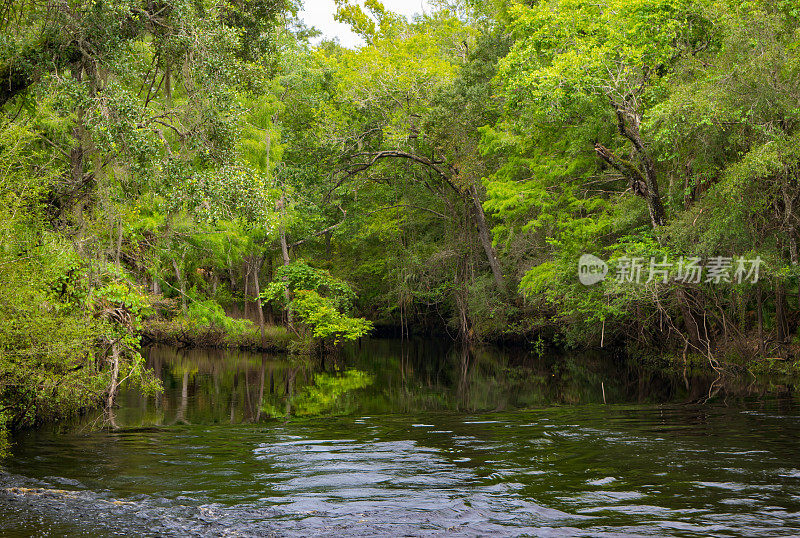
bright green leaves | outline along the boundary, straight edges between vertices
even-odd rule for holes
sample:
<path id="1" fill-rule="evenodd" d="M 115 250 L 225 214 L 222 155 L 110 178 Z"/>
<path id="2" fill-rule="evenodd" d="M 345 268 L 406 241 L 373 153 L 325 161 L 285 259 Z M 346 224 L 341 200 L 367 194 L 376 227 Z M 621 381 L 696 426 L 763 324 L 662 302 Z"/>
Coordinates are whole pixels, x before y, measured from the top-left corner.
<path id="1" fill-rule="evenodd" d="M 366 0 L 363 8 L 346 0 L 336 0 L 337 10 L 334 16 L 335 20 L 350 25 L 354 33 L 360 36 L 367 43 L 372 45 L 377 38 L 390 39 L 395 38 L 405 25 L 405 21 L 403 17 L 387 10 L 379 0 Z"/>
<path id="2" fill-rule="evenodd" d="M 276 94 L 283 89 L 276 84 L 271 90 L 275 91 L 250 99 L 242 98 L 242 107 L 246 110 L 241 116 L 237 146 L 237 152 L 241 161 L 267 177 L 271 175 L 276 163 L 280 162 L 284 148 L 280 143 L 280 131 L 274 121 L 284 109 L 284 105 L 277 99 Z"/>
<path id="3" fill-rule="evenodd" d="M 192 329 L 208 329 L 208 328 L 220 330 L 230 335 L 234 335 L 242 333 L 254 327 L 250 320 L 242 319 L 235 319 L 226 315 L 224 310 L 221 305 L 212 299 L 204 300 L 199 299 L 191 302 L 186 311 L 179 316 L 178 322 Z"/>
<path id="4" fill-rule="evenodd" d="M 330 275 L 327 271 L 314 268 L 302 262 L 296 262 L 279 268 L 276 272 L 276 279 L 266 287 L 261 297 L 264 301 L 280 304 L 296 313 L 301 321 L 311 329 L 313 338 L 333 338 L 335 345 L 341 341 L 354 340 L 369 333 L 372 327 L 370 322 L 362 318 L 351 318 L 344 313 L 351 309 L 356 295 L 347 283 Z"/>
<path id="5" fill-rule="evenodd" d="M 102 373 L 114 387 L 120 378 L 127 386 L 132 386 L 147 394 L 154 393 L 161 389 L 160 383 L 146 367 L 144 358 L 140 353 L 142 321 L 145 316 L 152 315 L 153 311 L 148 297 L 123 280 L 114 280 L 95 290 L 88 300 L 88 306 L 94 317 L 102 321 L 103 344 L 119 350 L 118 361 L 115 367 L 119 369 L 119 377 L 110 381 L 111 372 L 107 369 Z"/>
<path id="6" fill-rule="evenodd" d="M 290 306 L 297 314 L 300 320 L 312 329 L 312 335 L 316 338 L 333 338 L 334 344 L 338 344 L 341 341 L 348 341 L 355 340 L 368 334 L 372 328 L 372 323 L 363 318 L 355 318 L 347 316 L 338 311 L 332 299 L 320 295 L 314 290 L 298 290 Z"/>
<path id="7" fill-rule="evenodd" d="M 272 417 L 285 417 L 289 415 L 304 416 L 327 415 L 351 412 L 354 403 L 352 398 L 348 398 L 353 392 L 370 386 L 374 381 L 373 376 L 363 371 L 349 368 L 336 374 L 319 373 L 313 375 L 313 383 L 304 387 L 294 396 L 289 395 L 289 401 L 284 405 L 276 405 L 275 400 L 270 401 L 266 398 L 262 405 L 262 410 Z"/>
<path id="8" fill-rule="evenodd" d="M 156 389 L 138 352 L 141 316 L 148 310 L 143 287 L 197 297 L 191 286 L 212 288 L 195 270 L 199 268 L 216 275 L 238 263 L 275 227 L 274 207 L 278 194 L 270 174 L 281 148 L 279 143 L 267 144 L 259 129 L 278 135 L 271 116 L 279 108 L 269 70 L 278 17 L 290 6 L 284 0 L 246 0 L 225 4 L 172 0 L 155 5 L 133 0 L 70 2 L 47 6 L 10 1 L 0 40 L 0 103 L 3 114 L 0 130 L 0 225 L 4 239 L 0 248 L 0 312 L 0 408 L 6 409 L 0 428 L 8 418 L 17 427 L 97 405 L 106 390 L 114 394 L 118 380 L 135 380 L 144 390 Z"/>
<path id="9" fill-rule="evenodd" d="M 114 308 L 124 309 L 130 315 L 130 328 L 135 331 L 140 330 L 143 317 L 153 312 L 148 297 L 126 283 L 122 281 L 114 281 L 95 290 L 89 300 L 89 308 L 97 312 L 108 311 Z"/>
<path id="10" fill-rule="evenodd" d="M 711 187 L 699 203 L 702 214 L 695 214 L 692 227 L 686 222 L 676 223 L 676 231 L 687 236 L 684 240 L 693 242 L 697 249 L 705 253 L 724 253 L 728 255 L 736 255 L 754 248 L 765 258 L 772 258 L 770 266 L 774 269 L 790 262 L 781 252 L 780 243 L 793 239 L 800 225 L 800 219 L 798 215 L 797 172 L 800 168 L 800 135 L 796 134 L 755 146 L 738 162 L 727 166 L 718 183 Z"/>
<path id="11" fill-rule="evenodd" d="M 329 298 L 335 307 L 345 311 L 351 309 L 355 298 L 355 294 L 348 284 L 341 280 L 334 277 L 327 271 L 314 268 L 303 262 L 295 262 L 279 268 L 276 272 L 276 278 L 265 290 L 262 295 L 265 300 L 270 301 L 281 300 L 286 289 L 291 293 L 301 290 L 309 290 L 318 292 Z"/>
<path id="12" fill-rule="evenodd" d="M 382 37 L 374 40 L 371 45 L 358 50 L 343 52 L 337 75 L 338 82 L 337 95 L 346 105 L 345 111 L 355 115 L 367 114 L 381 124 L 384 143 L 389 147 L 405 143 L 408 139 L 410 131 L 415 127 L 414 122 L 437 93 L 453 80 L 457 72 L 457 65 L 462 59 L 458 57 L 459 49 L 454 44 L 473 42 L 474 31 L 464 26 L 453 18 L 440 15 L 439 19 L 422 21 L 409 25 L 405 23 L 406 29 L 401 35 Z"/>
<path id="13" fill-rule="evenodd" d="M 532 102 L 546 115 L 580 107 L 595 95 L 609 97 L 621 102 L 642 97 L 641 90 L 653 84 L 670 69 L 672 63 L 681 53 L 690 53 L 708 38 L 699 29 L 709 26 L 698 11 L 702 6 L 677 0 L 613 0 L 601 3 L 587 3 L 580 0 L 550 0 L 531 7 L 518 4 L 512 12 L 513 19 L 512 28 L 518 38 L 509 55 L 501 62 L 500 75 L 510 104 Z"/>

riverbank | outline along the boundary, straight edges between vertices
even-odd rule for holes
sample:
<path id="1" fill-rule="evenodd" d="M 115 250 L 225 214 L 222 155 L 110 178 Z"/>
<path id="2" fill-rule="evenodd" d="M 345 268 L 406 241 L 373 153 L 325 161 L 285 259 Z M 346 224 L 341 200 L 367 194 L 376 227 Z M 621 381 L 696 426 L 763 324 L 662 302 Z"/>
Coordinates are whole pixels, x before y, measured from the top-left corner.
<path id="1" fill-rule="evenodd" d="M 800 381 L 800 354 L 795 346 L 786 346 L 773 352 L 770 357 L 762 357 L 755 353 L 745 354 L 739 349 L 732 351 L 728 349 L 728 356 L 716 354 L 712 362 L 707 355 L 650 349 L 646 350 L 627 349 L 623 344 L 604 349 L 592 347 L 583 348 L 586 353 L 608 353 L 625 356 L 628 363 L 669 375 L 677 374 L 683 376 L 718 374 L 734 378 L 754 377 L 763 383 L 781 385 L 793 385 Z M 161 317 L 153 317 L 143 322 L 142 346 L 155 344 L 187 348 L 224 349 L 276 353 L 288 352 L 300 340 L 283 326 L 265 325 L 263 339 L 259 327 L 250 320 L 227 318 L 235 323 L 204 323 L 179 317 L 168 319 Z M 518 355 L 564 354 L 570 351 L 539 339 L 534 341 L 513 337 L 504 338 L 496 337 L 483 343 L 490 347 L 509 350 Z M 370 337 L 381 339 L 398 337 L 400 329 L 385 325 L 378 325 Z M 419 335 L 413 338 L 431 339 L 432 335 Z M 437 336 L 444 341 L 452 341 L 441 335 Z"/>
<path id="2" fill-rule="evenodd" d="M 770 349 L 764 355 L 748 350 L 726 348 L 722 351 L 716 351 L 713 355 L 664 350 L 654 350 L 630 349 L 620 350 L 628 364 L 670 376 L 686 377 L 711 375 L 719 379 L 715 384 L 742 388 L 747 385 L 755 384 L 761 387 L 772 387 L 779 391 L 784 389 L 791 390 L 800 385 L 800 357 L 796 345 L 785 345 L 778 349 Z M 733 389 L 734 393 L 747 391 Z"/>
<path id="3" fill-rule="evenodd" d="M 224 327 L 211 324 L 205 325 L 178 319 L 169 320 L 160 318 L 153 318 L 143 322 L 142 345 L 159 344 L 179 347 L 198 348 L 235 349 L 262 352 L 286 352 L 295 337 L 282 326 L 265 326 L 263 339 L 260 328 L 248 320 L 240 320 L 232 327 Z"/>

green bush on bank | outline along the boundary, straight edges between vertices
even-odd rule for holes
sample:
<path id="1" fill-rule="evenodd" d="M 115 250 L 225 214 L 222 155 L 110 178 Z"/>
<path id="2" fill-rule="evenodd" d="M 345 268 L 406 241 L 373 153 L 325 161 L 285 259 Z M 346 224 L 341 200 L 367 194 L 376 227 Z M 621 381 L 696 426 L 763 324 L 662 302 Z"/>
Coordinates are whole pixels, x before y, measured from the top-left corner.
<path id="1" fill-rule="evenodd" d="M 352 341 L 368 334 L 374 328 L 371 322 L 363 318 L 353 317 L 347 314 L 352 310 L 356 295 L 352 288 L 343 280 L 333 277 L 328 271 L 312 267 L 301 261 L 280 267 L 276 272 L 275 280 L 267 285 L 260 298 L 267 303 L 273 303 L 294 313 L 302 325 L 304 339 L 332 340 L 334 347 L 341 342 Z M 309 342 L 306 347 L 311 348 L 313 343 Z"/>
<path id="2" fill-rule="evenodd" d="M 262 342 L 261 329 L 250 320 L 233 318 L 226 315 L 222 307 L 212 299 L 201 301 L 195 301 L 188 305 L 185 312 L 181 312 L 174 316 L 165 315 L 155 316 L 145 321 L 144 326 L 145 337 L 152 342 L 179 346 L 233 348 L 275 351 L 287 351 L 292 338 L 288 331 L 283 327 L 269 325 L 264 327 L 264 337 Z"/>

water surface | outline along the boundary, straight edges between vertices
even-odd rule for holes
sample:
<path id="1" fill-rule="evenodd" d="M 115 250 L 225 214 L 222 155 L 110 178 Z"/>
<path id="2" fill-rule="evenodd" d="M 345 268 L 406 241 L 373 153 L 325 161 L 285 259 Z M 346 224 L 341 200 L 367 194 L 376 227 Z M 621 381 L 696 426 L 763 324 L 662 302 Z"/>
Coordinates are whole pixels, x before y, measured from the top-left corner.
<path id="1" fill-rule="evenodd" d="M 800 459 L 797 448 L 800 419 L 793 396 L 707 399 L 711 380 L 670 378 L 622 365 L 609 358 L 582 356 L 537 360 L 495 351 L 464 355 L 441 345 L 372 341 L 320 365 L 252 354 L 152 349 L 148 360 L 165 382 L 165 394 L 153 399 L 126 393 L 114 418 L 119 430 L 96 430 L 103 417 L 88 417 L 79 424 L 28 432 L 17 437 L 13 452 L 0 471 L 0 533 L 7 535 L 201 535 L 224 536 L 390 535 L 671 536 L 788 536 L 800 534 Z"/>

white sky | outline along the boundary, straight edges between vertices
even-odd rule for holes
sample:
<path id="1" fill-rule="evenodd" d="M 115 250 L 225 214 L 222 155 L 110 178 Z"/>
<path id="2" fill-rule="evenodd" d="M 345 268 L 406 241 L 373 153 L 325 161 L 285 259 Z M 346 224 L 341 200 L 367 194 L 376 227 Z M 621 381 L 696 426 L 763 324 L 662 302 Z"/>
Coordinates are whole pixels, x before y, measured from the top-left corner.
<path id="1" fill-rule="evenodd" d="M 303 10 L 299 13 L 299 18 L 303 20 L 307 26 L 313 26 L 320 30 L 325 38 L 338 38 L 342 45 L 350 48 L 364 43 L 361 39 L 350 31 L 347 25 L 334 21 L 335 5 L 334 0 L 303 0 Z M 381 0 L 382 4 L 389 10 L 404 15 L 409 18 L 415 14 L 425 11 L 429 13 L 430 9 L 427 0 Z M 363 0 L 357 3 L 363 5 Z"/>

